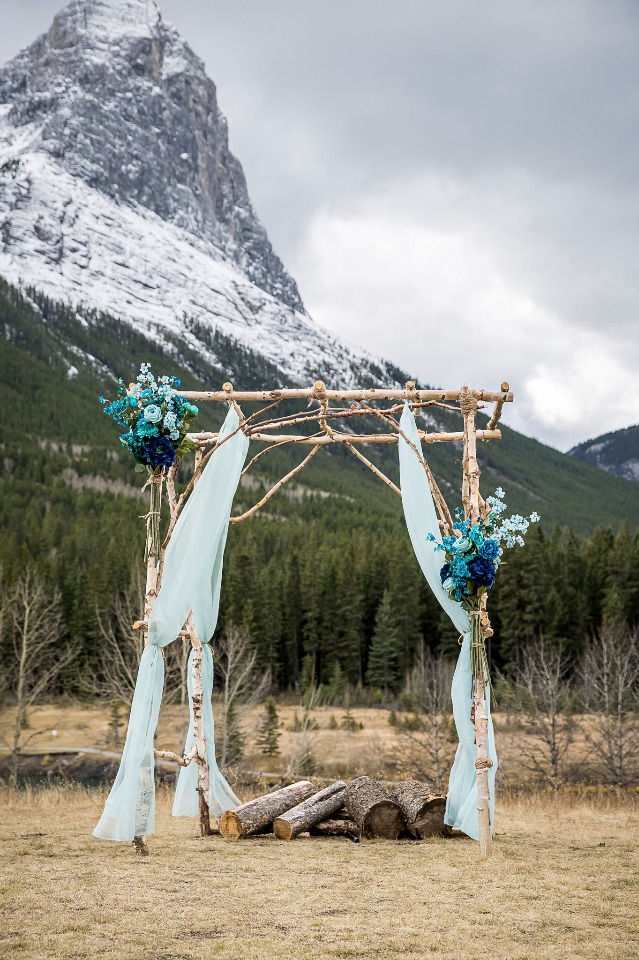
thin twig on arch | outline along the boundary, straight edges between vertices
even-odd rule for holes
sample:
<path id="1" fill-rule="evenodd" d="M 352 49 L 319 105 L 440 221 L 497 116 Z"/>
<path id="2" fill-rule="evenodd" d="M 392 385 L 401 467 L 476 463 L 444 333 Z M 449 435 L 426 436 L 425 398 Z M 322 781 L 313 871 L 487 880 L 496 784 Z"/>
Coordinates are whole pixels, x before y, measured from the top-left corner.
<path id="1" fill-rule="evenodd" d="M 230 518 L 230 523 L 232 524 L 241 522 L 256 512 L 289 480 L 303 468 L 318 451 L 322 445 L 316 445 L 302 462 L 274 485 L 260 501 L 242 515 Z"/>

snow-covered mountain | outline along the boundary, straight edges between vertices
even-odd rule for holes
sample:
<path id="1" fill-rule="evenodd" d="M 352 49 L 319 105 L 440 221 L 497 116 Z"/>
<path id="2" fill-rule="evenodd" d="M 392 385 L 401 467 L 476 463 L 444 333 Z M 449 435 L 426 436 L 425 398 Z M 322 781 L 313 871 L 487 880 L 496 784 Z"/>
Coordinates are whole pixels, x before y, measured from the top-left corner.
<path id="1" fill-rule="evenodd" d="M 161 14 L 154 0 L 74 0 L 56 16 L 50 29 L 0 70 L 0 274 L 14 284 L 35 287 L 55 299 L 87 306 L 115 315 L 158 339 L 175 333 L 202 351 L 203 343 L 194 340 L 184 318 L 215 326 L 275 363 L 286 377 L 305 384 L 320 374 L 339 386 L 389 377 L 395 369 L 347 345 L 314 323 L 306 312 L 295 283 L 275 253 L 251 204 L 241 165 L 228 148 L 227 124 L 217 105 L 216 89 L 197 56 Z"/>
<path id="2" fill-rule="evenodd" d="M 617 430 L 579 444 L 568 451 L 569 455 L 599 468 L 605 471 L 635 482 L 639 482 L 639 425 L 634 425 L 623 429 Z"/>

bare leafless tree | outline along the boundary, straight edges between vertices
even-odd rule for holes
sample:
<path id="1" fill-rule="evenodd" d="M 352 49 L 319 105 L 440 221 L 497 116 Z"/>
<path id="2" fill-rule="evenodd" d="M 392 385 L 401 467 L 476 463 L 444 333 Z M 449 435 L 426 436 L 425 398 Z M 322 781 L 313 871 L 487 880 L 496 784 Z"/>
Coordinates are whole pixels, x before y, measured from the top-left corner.
<path id="1" fill-rule="evenodd" d="M 73 658 L 76 651 L 72 644 L 63 644 L 62 610 L 60 592 L 55 588 L 50 588 L 36 571 L 30 567 L 9 590 L 5 605 L 5 610 L 11 635 L 10 658 L 7 671 L 7 684 L 14 697 L 15 709 L 15 721 L 12 741 L 9 745 L 11 752 L 11 775 L 13 783 L 17 785 L 21 753 L 30 741 L 42 731 L 35 731 L 25 738 L 24 730 L 27 726 L 29 712 L 43 695 L 50 691 L 60 674 Z"/>
<path id="2" fill-rule="evenodd" d="M 86 685 L 90 694 L 109 700 L 112 704 L 130 706 L 134 692 L 140 659 L 144 648 L 144 636 L 142 631 L 133 629 L 133 624 L 140 619 L 145 600 L 145 581 L 142 569 L 135 566 L 129 587 L 122 593 L 114 596 L 108 617 L 97 616 L 101 640 L 100 653 L 100 674 L 87 679 Z M 165 649 L 165 699 L 185 703 L 187 699 L 187 665 L 190 645 L 187 639 L 179 638 Z"/>
<path id="3" fill-rule="evenodd" d="M 454 664 L 441 656 L 434 656 L 422 641 L 418 650 L 414 667 L 409 673 L 402 699 L 409 708 L 409 714 L 396 716 L 396 727 L 400 735 L 399 760 L 401 766 L 414 776 L 431 781 L 438 793 L 442 791 L 446 774 L 449 769 L 453 752 L 453 745 L 449 736 L 452 710 L 450 693 Z"/>
<path id="4" fill-rule="evenodd" d="M 572 692 L 568 681 L 569 661 L 560 644 L 550 643 L 542 636 L 524 650 L 515 678 L 514 692 L 528 726 L 530 737 L 522 747 L 522 761 L 527 768 L 556 789 L 561 785 L 562 766 L 574 738 L 574 721 L 572 705 Z"/>
<path id="5" fill-rule="evenodd" d="M 133 630 L 133 623 L 140 619 L 140 613 L 144 608 L 144 584 L 139 570 L 135 567 L 129 588 L 122 593 L 114 596 L 108 617 L 97 617 L 98 626 L 101 640 L 99 656 L 100 666 L 100 676 L 90 678 L 90 692 L 100 697 L 130 706 L 133 696 L 140 659 L 144 648 L 144 637 L 142 631 Z"/>
<path id="6" fill-rule="evenodd" d="M 639 705 L 639 630 L 630 630 L 615 622 L 604 624 L 587 645 L 580 667 L 583 696 L 587 709 L 593 713 L 585 729 L 588 742 L 601 770 L 610 783 L 623 788 L 639 780 L 639 718 L 637 712 Z"/>
<path id="7" fill-rule="evenodd" d="M 312 776 L 317 770 L 316 750 L 319 727 L 313 716 L 313 711 L 322 704 L 323 697 L 322 688 L 312 685 L 303 693 L 302 702 L 304 709 L 301 721 L 295 714 L 295 723 L 293 729 L 295 736 L 293 749 L 289 758 L 283 779 L 295 775 Z"/>
<path id="8" fill-rule="evenodd" d="M 240 759 L 243 751 L 242 720 L 246 711 L 264 698 L 271 687 L 271 671 L 261 672 L 256 667 L 257 652 L 246 629 L 229 624 L 214 646 L 215 670 L 221 685 L 221 695 L 218 700 L 219 710 L 216 726 L 216 745 L 219 764 L 224 767 Z"/>
<path id="9" fill-rule="evenodd" d="M 5 580 L 3 567 L 0 565 L 0 657 L 7 641 L 7 629 L 10 618 L 10 593 Z M 9 676 L 6 669 L 0 669 L 0 705 L 5 692 L 9 689 Z"/>

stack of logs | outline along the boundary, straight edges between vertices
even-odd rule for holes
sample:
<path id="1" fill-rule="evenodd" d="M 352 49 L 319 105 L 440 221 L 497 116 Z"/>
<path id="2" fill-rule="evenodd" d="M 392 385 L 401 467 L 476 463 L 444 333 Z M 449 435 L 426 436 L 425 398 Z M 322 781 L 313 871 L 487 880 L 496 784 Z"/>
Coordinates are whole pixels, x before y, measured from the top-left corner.
<path id="1" fill-rule="evenodd" d="M 445 834 L 444 817 L 445 798 L 433 794 L 427 784 L 412 780 L 400 782 L 387 792 L 378 781 L 368 777 L 359 777 L 348 785 L 340 780 L 317 792 L 311 781 L 300 781 L 246 803 L 222 815 L 219 826 L 223 838 L 234 840 L 257 834 L 273 832 L 277 838 L 291 840 L 305 831 L 314 836 L 345 836 L 357 841 L 360 837 L 396 840 L 401 837 L 423 838 Z"/>

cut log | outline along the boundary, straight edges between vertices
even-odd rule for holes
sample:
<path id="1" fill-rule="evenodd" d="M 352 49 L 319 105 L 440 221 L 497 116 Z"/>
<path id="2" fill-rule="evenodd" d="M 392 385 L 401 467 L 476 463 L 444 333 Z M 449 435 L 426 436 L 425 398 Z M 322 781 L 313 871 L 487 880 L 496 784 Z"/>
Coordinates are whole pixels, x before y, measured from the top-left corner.
<path id="1" fill-rule="evenodd" d="M 311 836 L 346 836 L 350 838 L 359 837 L 359 827 L 353 820 L 332 818 L 323 821 L 311 827 L 309 831 Z"/>
<path id="2" fill-rule="evenodd" d="M 299 834 L 308 830 L 338 811 L 343 805 L 345 797 L 346 785 L 344 781 L 337 781 L 275 819 L 273 825 L 275 836 L 281 839 L 291 840 Z"/>
<path id="3" fill-rule="evenodd" d="M 220 832 L 225 839 L 238 839 L 259 832 L 276 818 L 305 800 L 315 792 L 315 788 L 310 781 L 299 781 L 242 805 L 234 810 L 225 812 L 221 817 L 219 822 Z"/>
<path id="4" fill-rule="evenodd" d="M 350 784 L 346 792 L 346 805 L 352 817 L 358 825 L 361 835 L 365 837 L 378 837 L 386 839 L 396 840 L 405 826 L 405 820 L 401 810 L 397 804 L 389 798 L 387 794 L 376 780 L 368 777 L 359 777 Z"/>
<path id="5" fill-rule="evenodd" d="M 422 839 L 429 836 L 443 835 L 444 829 L 444 811 L 446 803 L 446 798 L 432 794 L 431 790 L 427 784 L 413 780 L 408 780 L 394 786 L 390 792 L 390 797 L 400 808 L 404 816 L 407 828 L 413 836 Z"/>

